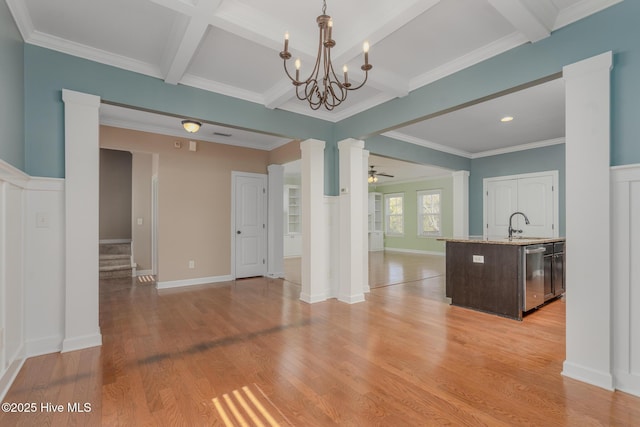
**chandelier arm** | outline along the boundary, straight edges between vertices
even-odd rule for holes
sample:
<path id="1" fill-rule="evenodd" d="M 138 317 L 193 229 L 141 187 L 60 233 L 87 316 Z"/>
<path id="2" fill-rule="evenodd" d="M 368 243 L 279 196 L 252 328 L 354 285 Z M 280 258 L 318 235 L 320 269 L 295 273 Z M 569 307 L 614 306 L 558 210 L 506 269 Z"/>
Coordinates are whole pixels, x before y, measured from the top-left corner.
<path id="1" fill-rule="evenodd" d="M 368 71 L 365 70 L 365 77 L 363 81 L 360 85 L 353 87 L 345 88 L 348 90 L 355 90 L 359 89 L 364 86 L 364 85 L 367 81 L 368 77 Z"/>
<path id="2" fill-rule="evenodd" d="M 285 59 L 283 63 L 285 72 L 288 78 L 295 84 L 296 84 L 297 80 L 292 77 L 288 70 L 287 65 L 287 60 Z"/>

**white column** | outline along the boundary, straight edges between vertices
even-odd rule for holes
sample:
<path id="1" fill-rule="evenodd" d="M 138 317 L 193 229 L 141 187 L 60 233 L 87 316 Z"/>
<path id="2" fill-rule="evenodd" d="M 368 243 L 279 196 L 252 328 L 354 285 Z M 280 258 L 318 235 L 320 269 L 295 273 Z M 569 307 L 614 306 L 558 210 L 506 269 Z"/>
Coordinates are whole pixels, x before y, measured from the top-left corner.
<path id="1" fill-rule="evenodd" d="M 65 125 L 65 225 L 66 251 L 65 324 L 65 334 L 62 346 L 63 352 L 101 345 L 102 340 L 99 325 L 99 299 L 98 290 L 99 270 L 98 225 L 99 205 L 99 115 L 100 97 L 68 90 L 63 90 Z"/>
<path id="2" fill-rule="evenodd" d="M 464 170 L 460 171 L 452 172 L 453 182 L 453 237 L 463 237 L 468 236 L 469 232 L 469 172 Z"/>
<path id="3" fill-rule="evenodd" d="M 612 52 L 607 53 L 564 67 L 563 74 L 566 84 L 566 265 L 566 359 L 563 365 L 563 375 L 609 389 L 613 389 L 611 331 L 610 236 L 610 71 L 612 67 Z"/>
<path id="4" fill-rule="evenodd" d="M 369 168 L 368 163 L 370 152 L 367 150 L 363 150 L 362 154 L 362 184 L 364 188 L 363 191 L 363 202 L 364 216 L 362 220 L 363 236 L 363 250 L 363 292 L 366 293 L 370 292 L 369 277 L 369 253 L 368 230 L 368 174 L 367 172 Z"/>
<path id="5" fill-rule="evenodd" d="M 365 181 L 363 167 L 363 153 L 364 141 L 349 139 L 338 141 L 339 155 L 340 195 L 339 200 L 340 255 L 339 274 L 339 287 L 338 300 L 349 303 L 355 303 L 364 301 L 364 283 L 363 279 L 364 259 L 363 249 L 364 231 L 363 223 L 367 217 L 364 208 L 364 201 Z"/>
<path id="6" fill-rule="evenodd" d="M 267 274 L 270 277 L 276 277 L 280 278 L 284 277 L 283 248 L 284 229 L 283 218 L 283 212 L 284 170 L 284 166 L 280 165 L 268 165 L 268 225 L 267 234 L 268 250 L 267 259 L 268 257 Z"/>
<path id="7" fill-rule="evenodd" d="M 326 261 L 326 252 L 325 248 L 328 243 L 327 236 L 324 201 L 324 155 L 325 141 L 310 139 L 301 142 L 302 162 L 301 166 L 302 210 L 302 245 L 301 276 L 302 286 L 300 298 L 303 302 L 312 303 L 323 301 L 327 299 L 328 281 L 328 265 Z"/>

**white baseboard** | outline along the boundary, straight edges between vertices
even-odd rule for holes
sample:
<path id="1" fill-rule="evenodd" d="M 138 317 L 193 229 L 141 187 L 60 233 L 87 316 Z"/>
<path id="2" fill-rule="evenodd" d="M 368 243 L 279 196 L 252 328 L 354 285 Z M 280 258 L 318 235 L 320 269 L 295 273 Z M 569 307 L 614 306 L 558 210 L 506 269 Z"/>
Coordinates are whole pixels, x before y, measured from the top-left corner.
<path id="1" fill-rule="evenodd" d="M 233 277 L 230 275 L 223 276 L 215 276 L 189 279 L 169 281 L 157 282 L 156 287 L 158 289 L 166 289 L 179 287 L 199 285 L 212 283 L 216 283 L 228 281 L 232 281 Z"/>
<path id="2" fill-rule="evenodd" d="M 397 252 L 402 253 L 421 254 L 426 255 L 445 256 L 445 252 L 428 251 L 418 250 L 409 249 L 395 248 L 390 248 L 386 247 L 383 249 L 387 252 Z"/>
<path id="3" fill-rule="evenodd" d="M 131 239 L 100 239 L 99 242 L 99 244 L 114 244 L 131 243 Z"/>
<path id="4" fill-rule="evenodd" d="M 346 296 L 341 296 L 337 299 L 340 301 L 349 304 L 353 304 L 363 302 L 365 301 L 364 293 L 354 295 Z"/>
<path id="5" fill-rule="evenodd" d="M 27 357 L 33 357 L 62 351 L 62 342 L 64 337 L 57 335 L 35 340 L 30 340 L 26 342 L 26 353 Z"/>
<path id="6" fill-rule="evenodd" d="M 0 401 L 3 401 L 7 393 L 14 381 L 17 375 L 21 369 L 26 359 L 24 356 L 20 358 L 15 360 L 11 363 L 9 365 L 2 376 L 0 378 Z"/>
<path id="7" fill-rule="evenodd" d="M 612 391 L 614 390 L 613 377 L 609 372 L 604 372 L 598 371 L 566 361 L 563 364 L 563 368 L 562 375 L 567 377 L 603 388 Z"/>
<path id="8" fill-rule="evenodd" d="M 300 299 L 300 300 L 306 303 L 311 304 L 319 302 L 322 302 L 327 300 L 327 296 L 324 294 L 311 295 L 307 294 L 302 294 L 301 292 Z"/>
<path id="9" fill-rule="evenodd" d="M 100 333 L 97 334 L 82 336 L 63 340 L 61 352 L 63 353 L 78 350 L 94 347 L 102 345 L 102 337 Z"/>
<path id="10" fill-rule="evenodd" d="M 640 376 L 638 375 L 631 374 L 627 372 L 617 371 L 615 374 L 615 389 L 640 397 Z"/>

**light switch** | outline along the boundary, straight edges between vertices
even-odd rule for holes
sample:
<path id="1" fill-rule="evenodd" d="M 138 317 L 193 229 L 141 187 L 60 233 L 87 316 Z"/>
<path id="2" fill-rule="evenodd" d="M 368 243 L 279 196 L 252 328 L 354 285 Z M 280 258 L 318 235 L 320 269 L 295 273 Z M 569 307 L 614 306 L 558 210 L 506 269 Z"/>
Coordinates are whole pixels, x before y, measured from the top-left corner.
<path id="1" fill-rule="evenodd" d="M 473 255 L 473 263 L 484 263 L 484 256 L 482 255 Z"/>
<path id="2" fill-rule="evenodd" d="M 137 218 L 137 225 L 143 225 L 143 219 L 144 218 L 141 217 Z"/>

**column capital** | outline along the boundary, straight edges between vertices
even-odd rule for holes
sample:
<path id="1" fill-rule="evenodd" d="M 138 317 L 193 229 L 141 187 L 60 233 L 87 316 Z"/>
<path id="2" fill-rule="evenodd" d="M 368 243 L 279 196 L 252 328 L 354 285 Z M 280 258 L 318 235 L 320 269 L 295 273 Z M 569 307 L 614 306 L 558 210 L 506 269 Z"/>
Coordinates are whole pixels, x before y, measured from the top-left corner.
<path id="1" fill-rule="evenodd" d="M 308 139 L 300 142 L 300 146 L 301 150 L 314 150 L 319 151 L 324 150 L 326 144 L 325 141 L 313 139 Z"/>
<path id="2" fill-rule="evenodd" d="M 613 53 L 609 51 L 602 54 L 563 67 L 563 78 L 565 80 L 582 76 L 593 72 L 604 71 L 610 71 L 613 67 Z"/>
<path id="3" fill-rule="evenodd" d="M 353 138 L 348 138 L 338 142 L 338 146 L 339 150 L 345 149 L 348 148 L 358 148 L 363 149 L 364 147 L 364 141 L 355 139 Z"/>
<path id="4" fill-rule="evenodd" d="M 85 105 L 86 106 L 99 108 L 101 99 L 99 96 L 78 92 L 66 89 L 62 89 L 62 99 L 65 104 L 70 103 Z"/>

